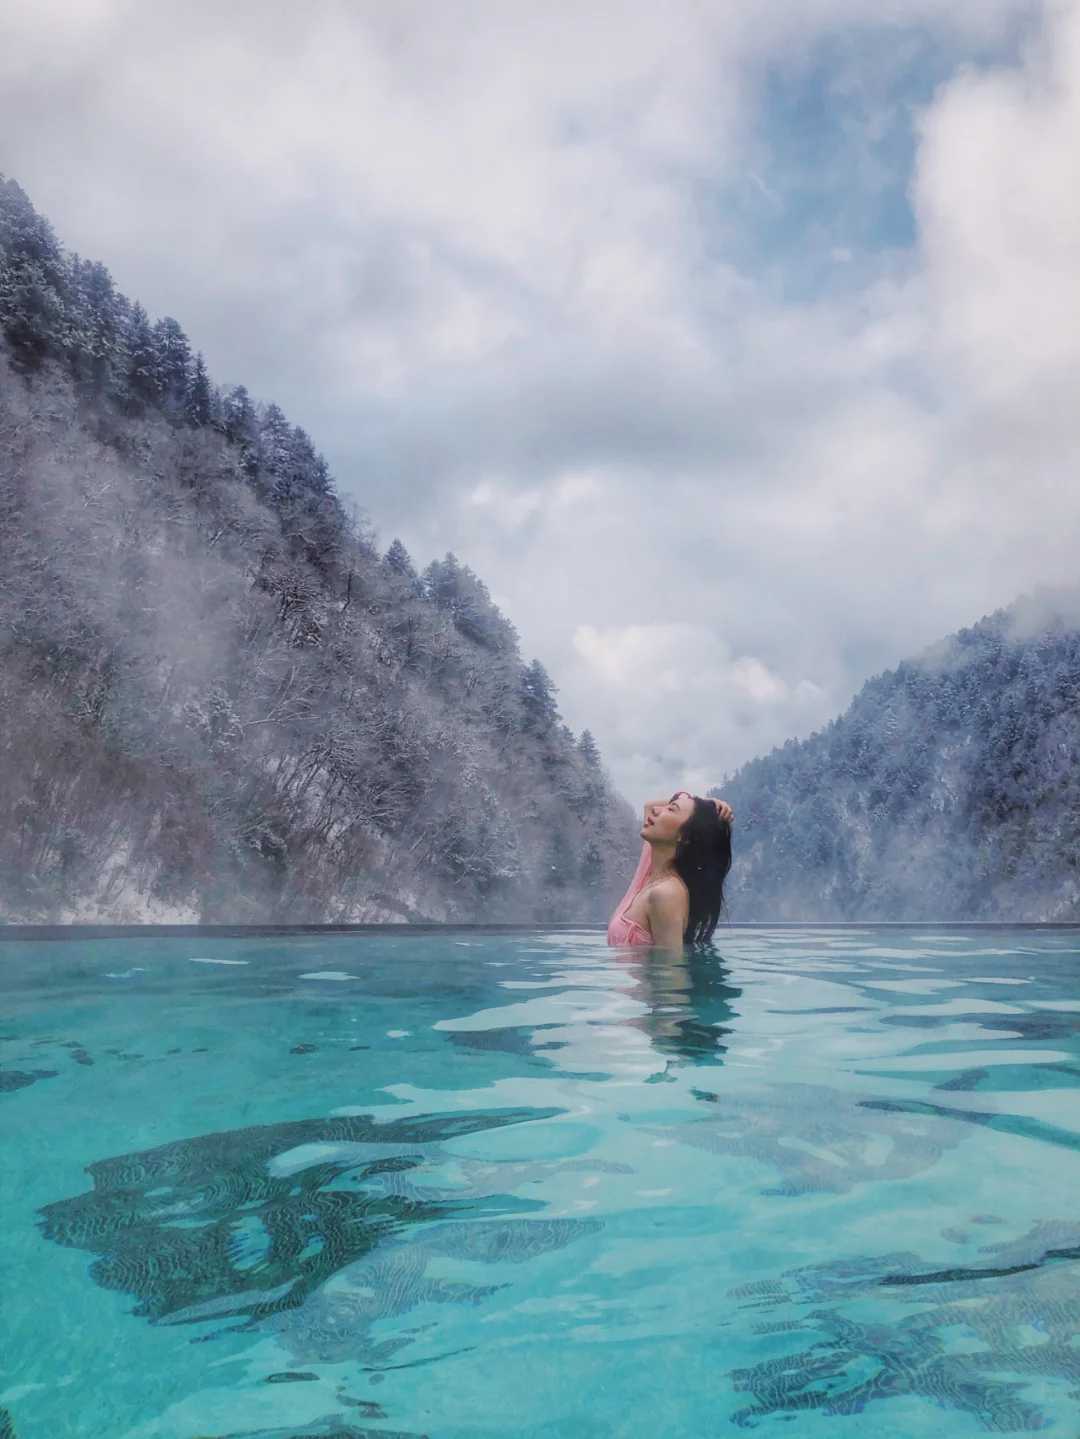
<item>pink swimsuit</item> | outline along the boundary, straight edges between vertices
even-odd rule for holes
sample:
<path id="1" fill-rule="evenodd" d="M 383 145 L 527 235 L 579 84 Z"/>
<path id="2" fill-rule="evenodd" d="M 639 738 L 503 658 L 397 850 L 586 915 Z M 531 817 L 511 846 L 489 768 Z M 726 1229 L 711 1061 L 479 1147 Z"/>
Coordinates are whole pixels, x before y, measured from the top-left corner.
<path id="1" fill-rule="evenodd" d="M 652 936 L 645 927 L 626 916 L 626 912 L 644 885 L 650 869 L 652 854 L 651 845 L 646 841 L 643 845 L 638 865 L 630 885 L 609 924 L 607 934 L 608 946 L 621 948 L 653 946 Z"/>

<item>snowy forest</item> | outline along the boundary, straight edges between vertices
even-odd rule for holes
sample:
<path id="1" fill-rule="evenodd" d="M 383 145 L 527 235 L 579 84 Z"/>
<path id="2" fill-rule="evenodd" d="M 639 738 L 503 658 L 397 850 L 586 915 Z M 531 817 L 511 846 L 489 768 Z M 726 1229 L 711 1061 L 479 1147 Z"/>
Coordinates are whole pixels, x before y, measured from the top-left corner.
<path id="1" fill-rule="evenodd" d="M 553 685 L 540 662 L 523 663 L 514 629 L 493 604 L 484 583 L 450 553 L 419 572 L 399 541 L 381 553 L 366 518 L 345 506 L 314 443 L 274 405 L 216 385 L 176 319 L 152 319 L 118 291 L 106 267 L 68 253 L 16 183 L 0 178 L 0 915 L 10 921 L 267 922 L 442 920 L 553 921 L 605 919 L 635 860 L 637 824 L 610 782 L 589 732 L 575 737 L 560 717 Z"/>
<path id="2" fill-rule="evenodd" d="M 543 665 L 523 662 L 516 634 L 479 579 L 450 553 L 419 572 L 398 540 L 382 551 L 364 515 L 345 506 L 314 443 L 274 405 L 215 383 L 175 319 L 156 319 L 118 292 L 106 267 L 68 253 L 16 183 L 0 178 L 0 912 L 9 921 L 598 921 L 606 918 L 637 858 L 637 820 L 613 788 L 591 735 L 568 730 Z M 749 763 L 716 788 L 736 809 L 735 860 L 728 891 L 731 920 L 1080 919 L 1080 591 L 1038 595 L 990 617 L 867 683 L 846 713 L 820 732 Z"/>
<path id="3" fill-rule="evenodd" d="M 719 788 L 737 812 L 737 861 L 731 876 L 730 909 L 733 920 L 901 920 L 1076 921 L 1080 913 L 1080 591 L 1045 590 L 955 634 L 926 653 L 868 681 L 845 714 L 806 741 L 792 742 L 745 766 Z"/>

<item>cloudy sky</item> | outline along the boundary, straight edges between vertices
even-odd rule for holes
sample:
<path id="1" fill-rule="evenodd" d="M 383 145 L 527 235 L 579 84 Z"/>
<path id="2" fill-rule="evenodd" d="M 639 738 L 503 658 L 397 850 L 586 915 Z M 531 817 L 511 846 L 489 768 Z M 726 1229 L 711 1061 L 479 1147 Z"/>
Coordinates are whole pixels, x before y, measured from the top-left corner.
<path id="1" fill-rule="evenodd" d="M 865 678 L 1041 583 L 1080 579 L 1080 0 L 350 0 L 0 0 L 0 171 L 18 180 L 71 248 L 105 261 L 126 293 L 179 319 L 219 380 L 245 383 L 309 430 L 385 542 L 399 534 L 420 564 L 450 548 L 477 571 L 557 682 L 567 722 L 593 729 L 625 794 L 703 786 L 789 736 L 809 733 L 844 707 Z"/>

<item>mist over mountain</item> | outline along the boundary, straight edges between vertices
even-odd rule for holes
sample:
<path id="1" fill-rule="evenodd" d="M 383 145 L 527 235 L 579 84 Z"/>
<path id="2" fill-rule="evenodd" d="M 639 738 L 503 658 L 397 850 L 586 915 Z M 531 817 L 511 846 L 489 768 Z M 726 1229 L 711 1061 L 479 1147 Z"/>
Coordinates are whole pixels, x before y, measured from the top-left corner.
<path id="1" fill-rule="evenodd" d="M 382 554 L 364 517 L 346 511 L 314 443 L 275 406 L 215 385 L 175 319 L 152 320 L 118 291 L 105 267 L 66 253 L 20 187 L 0 176 L 0 910 L 9 920 L 580 920 L 605 918 L 637 854 L 636 824 L 611 784 L 589 733 L 575 737 L 560 719 L 554 687 L 540 662 L 523 663 L 516 634 L 479 579 L 450 554 L 419 572 L 399 542 Z"/>
<path id="2" fill-rule="evenodd" d="M 793 741 L 746 765 L 719 788 L 736 810 L 737 860 L 728 894 L 732 920 L 876 920 L 975 919 L 1009 921 L 1080 920 L 1080 590 L 1045 590 L 1025 598 L 866 683 L 845 714 L 805 741 Z"/>
<path id="3" fill-rule="evenodd" d="M 637 856 L 636 822 L 608 779 L 592 736 L 568 731 L 544 666 L 523 661 L 515 632 L 478 577 L 449 554 L 420 572 L 397 540 L 381 551 L 364 516 L 346 510 L 315 444 L 275 406 L 215 385 L 175 319 L 154 320 L 118 292 L 106 268 L 67 253 L 16 183 L 0 180 L 0 913 L 11 920 L 605 919 Z M 1036 593 L 868 682 L 845 714 L 818 733 L 751 762 L 718 787 L 738 813 L 729 903 L 733 920 L 1080 919 L 1080 590 Z"/>

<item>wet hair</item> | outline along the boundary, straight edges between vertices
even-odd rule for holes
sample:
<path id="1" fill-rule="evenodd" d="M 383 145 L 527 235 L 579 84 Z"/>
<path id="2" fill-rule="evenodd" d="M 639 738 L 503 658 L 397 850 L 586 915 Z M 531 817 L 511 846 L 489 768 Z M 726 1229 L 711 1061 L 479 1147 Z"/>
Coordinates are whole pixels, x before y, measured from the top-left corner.
<path id="1" fill-rule="evenodd" d="M 694 809 L 682 826 L 677 837 L 673 868 L 685 885 L 689 896 L 689 912 L 683 940 L 687 944 L 705 944 L 711 939 L 724 905 L 723 886 L 732 864 L 731 825 L 720 817 L 713 801 L 692 796 Z"/>

